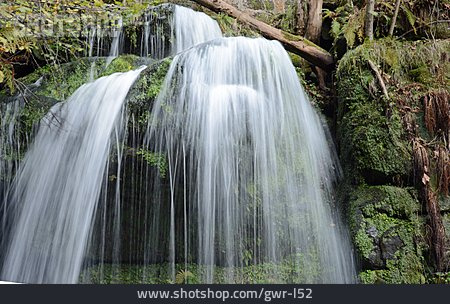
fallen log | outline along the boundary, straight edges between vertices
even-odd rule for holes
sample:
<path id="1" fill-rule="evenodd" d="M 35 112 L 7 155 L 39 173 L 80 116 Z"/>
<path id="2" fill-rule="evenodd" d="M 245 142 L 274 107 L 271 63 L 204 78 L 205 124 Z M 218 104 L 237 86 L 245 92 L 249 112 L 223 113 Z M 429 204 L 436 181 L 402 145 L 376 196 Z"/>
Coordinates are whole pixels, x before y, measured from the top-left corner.
<path id="1" fill-rule="evenodd" d="M 224 13 L 248 25 L 258 32 L 264 37 L 268 39 L 278 40 L 283 45 L 285 49 L 300 56 L 312 64 L 328 71 L 332 70 L 334 67 L 334 61 L 333 56 L 318 46 L 303 37 L 290 34 L 267 24 L 254 18 L 222 0 L 192 0 L 195 2 L 217 13 Z"/>

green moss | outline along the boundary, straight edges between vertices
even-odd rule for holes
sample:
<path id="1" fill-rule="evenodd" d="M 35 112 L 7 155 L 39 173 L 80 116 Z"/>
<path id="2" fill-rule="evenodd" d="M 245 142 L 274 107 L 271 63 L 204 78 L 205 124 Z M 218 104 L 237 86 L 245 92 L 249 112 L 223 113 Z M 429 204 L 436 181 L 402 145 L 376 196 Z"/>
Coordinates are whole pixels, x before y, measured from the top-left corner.
<path id="1" fill-rule="evenodd" d="M 426 283 L 426 279 L 423 273 L 423 261 L 417 257 L 417 255 L 408 253 L 397 260 L 387 262 L 387 269 L 371 270 L 367 270 L 360 273 L 359 276 L 360 282 L 364 284 L 422 284 Z"/>
<path id="2" fill-rule="evenodd" d="M 428 67 L 424 64 L 420 64 L 420 65 L 408 71 L 408 75 L 410 79 L 416 82 L 424 83 L 428 83 L 432 82 L 432 78 L 433 76 Z"/>
<path id="3" fill-rule="evenodd" d="M 411 218 L 419 212 L 420 206 L 417 200 L 415 190 L 411 188 L 402 188 L 391 186 L 374 186 L 370 187 L 362 187 L 359 189 L 360 193 L 357 194 L 358 198 L 357 204 L 360 206 L 365 216 L 373 216 L 381 211 L 389 216 L 401 218 Z"/>
<path id="4" fill-rule="evenodd" d="M 260 35 L 252 29 L 247 25 L 239 22 L 235 19 L 226 14 L 220 13 L 212 16 L 212 18 L 216 20 L 222 32 L 225 37 L 234 37 L 238 36 L 253 37 L 257 37 Z"/>
<path id="5" fill-rule="evenodd" d="M 149 65 L 148 68 L 142 71 L 138 79 L 128 93 L 128 106 L 130 113 L 133 113 L 138 119 L 139 126 L 143 130 L 147 127 L 148 121 L 151 117 L 149 110 L 152 106 L 162 87 L 172 59 L 168 58 Z"/>
<path id="6" fill-rule="evenodd" d="M 447 87 L 450 76 L 450 62 L 446 60 L 446 56 L 450 51 L 450 40 L 417 41 L 411 42 L 400 41 L 389 38 L 385 38 L 371 42 L 368 42 L 346 53 L 344 57 L 340 60 L 337 71 L 338 80 L 349 77 L 357 77 L 362 72 L 368 69 L 367 62 L 369 59 L 379 66 L 380 70 L 390 76 L 391 80 L 400 84 L 409 82 L 416 81 L 427 87 Z M 357 75 L 353 74 L 355 71 Z"/>
<path id="7" fill-rule="evenodd" d="M 374 250 L 374 246 L 372 240 L 367 234 L 365 229 L 365 225 L 362 225 L 361 229 L 359 229 L 355 236 L 354 241 L 357 248 L 360 253 L 363 257 L 368 258 L 373 251 Z"/>
<path id="8" fill-rule="evenodd" d="M 125 55 L 115 58 L 105 70 L 106 58 L 82 58 L 72 62 L 59 65 L 47 66 L 39 69 L 23 78 L 18 80 L 25 84 L 29 85 L 35 82 L 42 77 L 42 84 L 33 91 L 35 95 L 48 97 L 59 100 L 65 100 L 71 95 L 82 85 L 92 80 L 91 76 L 95 79 L 102 76 L 106 76 L 118 72 L 125 72 L 136 68 L 139 64 L 139 57 L 132 55 Z"/>
<path id="9" fill-rule="evenodd" d="M 134 69 L 137 68 L 138 64 L 138 57 L 134 55 L 123 55 L 114 59 L 101 74 L 100 76 L 105 76 L 110 75 L 114 73 L 121 72 L 126 72 Z"/>
<path id="10" fill-rule="evenodd" d="M 408 144 L 403 138 L 403 131 L 399 115 L 395 109 L 389 118 L 385 116 L 381 105 L 367 100 L 363 102 L 354 101 L 348 107 L 339 124 L 339 135 L 341 142 L 341 155 L 347 169 L 354 171 L 354 176 L 361 175 L 367 180 L 376 179 L 391 179 L 397 176 L 406 176 L 410 171 L 410 159 L 411 157 Z"/>
<path id="11" fill-rule="evenodd" d="M 416 198 L 415 190 L 389 186 L 361 186 L 350 195 L 350 225 L 356 251 L 363 260 L 363 269 L 359 276 L 362 283 L 423 283 L 425 270 L 423 252 L 426 247 L 423 235 L 423 221 L 418 214 L 420 205 Z"/>
<path id="12" fill-rule="evenodd" d="M 285 31 L 282 31 L 282 34 L 285 39 L 289 39 L 288 40 L 297 42 L 300 41 L 307 45 L 308 46 L 312 46 L 322 51 L 326 52 L 326 51 L 315 44 L 307 39 L 301 36 L 294 35 Z"/>
<path id="13" fill-rule="evenodd" d="M 158 95 L 161 89 L 166 75 L 169 69 L 172 59 L 168 58 L 163 60 L 156 62 L 152 64 L 146 69 L 142 72 L 139 78 L 131 90 L 129 96 L 129 102 L 132 104 L 144 105 L 142 104 L 150 105 Z"/>

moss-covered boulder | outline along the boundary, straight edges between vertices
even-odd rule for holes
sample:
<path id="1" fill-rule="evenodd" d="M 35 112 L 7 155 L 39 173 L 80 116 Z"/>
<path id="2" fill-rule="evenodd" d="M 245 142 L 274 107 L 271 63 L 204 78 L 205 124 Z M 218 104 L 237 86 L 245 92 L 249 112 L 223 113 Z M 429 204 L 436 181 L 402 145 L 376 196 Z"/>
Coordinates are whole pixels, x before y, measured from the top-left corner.
<path id="1" fill-rule="evenodd" d="M 419 214 L 420 206 L 413 189 L 407 189 L 391 186 L 361 186 L 350 195 L 350 227 L 357 254 L 361 261 L 362 269 L 360 280 L 365 283 L 425 283 L 425 272 L 423 252 L 426 248 L 423 237 L 424 227 L 422 220 Z"/>
<path id="2" fill-rule="evenodd" d="M 404 141 L 403 130 L 398 109 L 389 106 L 385 100 L 374 90 L 376 79 L 369 67 L 365 52 L 350 51 L 341 61 L 338 70 L 337 90 L 339 101 L 338 134 L 340 153 L 344 168 L 348 172 L 348 176 L 354 177 L 356 183 L 362 179 L 370 183 L 379 184 L 400 177 L 407 176 L 410 171 L 411 157 L 407 141 Z"/>
<path id="3" fill-rule="evenodd" d="M 62 101 L 66 99 L 77 89 L 82 85 L 103 76 L 106 76 L 116 72 L 125 72 L 136 68 L 140 65 L 147 63 L 142 59 L 133 55 L 122 55 L 112 60 L 110 64 L 106 65 L 107 57 L 81 58 L 75 61 L 59 65 L 49 66 L 42 67 L 31 74 L 19 80 L 26 85 L 33 85 L 32 90 L 35 95 L 50 97 Z"/>
<path id="4" fill-rule="evenodd" d="M 355 102 L 349 106 L 348 111 L 342 116 L 339 126 L 341 156 L 343 160 L 343 164 L 349 171 L 353 172 L 352 176 L 357 178 L 361 176 L 365 181 L 376 184 L 393 180 L 398 177 L 402 178 L 407 176 L 411 169 L 411 160 L 410 149 L 407 142 L 402 137 L 402 127 L 398 112 L 393 112 L 391 117 L 387 117 L 382 106 L 373 101 L 367 100 L 363 102 Z"/>
<path id="5" fill-rule="evenodd" d="M 448 89 L 450 68 L 448 53 L 450 49 L 450 40 L 427 42 L 402 42 L 389 39 L 384 39 L 373 42 L 369 42 L 349 52 L 340 60 L 336 74 L 337 78 L 338 116 L 337 120 L 340 154 L 347 176 L 352 179 L 353 184 L 364 182 L 371 184 L 383 184 L 402 181 L 408 183 L 412 174 L 412 162 L 411 147 L 408 142 L 411 132 L 417 132 L 422 137 L 423 125 L 421 98 L 431 90 Z M 370 65 L 369 60 L 377 67 L 386 85 L 389 97 L 385 98 L 375 71 Z M 419 117 L 409 123 L 404 115 L 419 113 Z"/>

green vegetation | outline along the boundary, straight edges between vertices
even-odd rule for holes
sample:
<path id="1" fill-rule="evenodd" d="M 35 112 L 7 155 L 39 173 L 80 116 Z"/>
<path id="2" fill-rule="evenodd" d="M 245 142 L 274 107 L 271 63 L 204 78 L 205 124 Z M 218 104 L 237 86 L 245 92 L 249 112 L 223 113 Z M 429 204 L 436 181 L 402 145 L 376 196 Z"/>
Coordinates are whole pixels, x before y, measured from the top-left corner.
<path id="1" fill-rule="evenodd" d="M 174 282 L 171 277 L 170 265 L 166 263 L 161 264 L 141 265 L 112 265 L 110 264 L 94 266 L 84 270 L 80 277 L 80 282 L 98 283 L 105 284 L 119 283 L 130 284 L 165 284 L 169 283 L 184 284 L 197 284 L 203 282 L 207 270 L 205 266 L 194 264 L 176 264 L 175 267 L 176 276 Z M 235 282 L 241 284 L 270 284 L 283 282 L 298 283 L 303 283 L 307 282 L 312 283 L 317 282 L 321 270 L 312 267 L 300 268 L 298 263 L 288 259 L 280 264 L 267 263 L 245 266 L 239 268 L 215 267 L 214 276 L 214 284 L 226 283 L 230 278 L 234 278 Z"/>
<path id="2" fill-rule="evenodd" d="M 140 61 L 138 57 L 133 55 L 123 55 L 114 59 L 105 70 L 106 59 L 102 58 L 94 59 L 82 58 L 72 62 L 59 65 L 51 65 L 43 67 L 24 77 L 17 80 L 16 81 L 24 85 L 31 85 L 42 77 L 40 85 L 33 89 L 33 95 L 50 97 L 62 101 L 66 100 L 77 89 L 82 85 L 96 78 L 109 75 L 116 72 L 125 72 L 138 67 Z"/>
<path id="3" fill-rule="evenodd" d="M 158 95 L 162 87 L 164 80 L 169 68 L 172 61 L 169 57 L 165 59 L 151 64 L 142 72 L 139 78 L 132 88 L 129 94 L 129 103 L 133 106 L 141 106 L 145 104 L 146 106 L 150 106 Z"/>
<path id="4" fill-rule="evenodd" d="M 141 148 L 137 150 L 136 155 L 140 156 L 146 161 L 149 166 L 152 166 L 157 168 L 160 176 L 161 178 L 165 178 L 168 170 L 168 164 L 166 158 L 166 156 L 158 153 L 154 153 L 147 150 Z"/>
<path id="5" fill-rule="evenodd" d="M 415 197 L 415 190 L 389 186 L 361 186 L 352 193 L 350 200 L 350 224 L 356 250 L 362 258 L 365 270 L 360 273 L 360 280 L 364 283 L 425 283 L 424 251 L 426 246 L 424 239 L 423 222 L 419 215 L 420 204 Z"/>
<path id="6" fill-rule="evenodd" d="M 450 78 L 450 67 L 448 61 L 442 59 L 450 50 L 450 41 L 423 43 L 412 43 L 398 42 L 391 39 L 386 39 L 365 44 L 347 53 L 339 63 L 337 71 L 337 91 L 339 100 L 338 117 L 338 138 L 341 144 L 341 156 L 348 171 L 357 179 L 363 177 L 370 182 L 374 180 L 391 180 L 408 177 L 411 173 L 411 148 L 404 127 L 404 109 L 398 105 L 399 101 L 405 105 L 404 95 L 408 93 L 407 98 L 413 100 L 407 107 L 417 106 L 417 100 L 432 88 L 441 88 L 447 86 Z M 386 74 L 391 85 L 387 88 L 392 99 L 386 100 L 382 93 L 377 79 L 368 64 L 369 60 L 373 61 Z M 434 62 L 441 68 L 433 68 L 430 62 Z M 412 87 L 406 93 L 405 87 Z"/>
<path id="7" fill-rule="evenodd" d="M 156 0 L 132 1 L 109 1 L 97 0 L 93 1 L 79 0 L 46 1 L 42 2 L 21 0 L 17 1 L 8 1 L 0 2 L 0 85 L 5 84 L 11 93 L 15 92 L 16 86 L 15 82 L 17 71 L 21 66 L 39 63 L 39 65 L 58 65 L 75 60 L 83 56 L 86 46 L 86 40 L 80 37 L 80 23 L 86 24 L 94 20 L 108 26 L 105 30 L 111 29 L 119 18 L 123 19 L 123 24 L 131 24 L 131 20 L 135 20 L 148 5 L 155 5 L 165 1 Z M 132 37 L 137 33 L 131 28 L 127 28 L 131 43 L 136 42 L 137 37 Z M 37 18 L 45 22 L 45 26 L 40 28 L 35 26 L 33 22 L 38 23 Z M 53 30 L 62 26 L 64 33 L 54 33 Z M 26 22 L 31 22 L 32 26 Z"/>

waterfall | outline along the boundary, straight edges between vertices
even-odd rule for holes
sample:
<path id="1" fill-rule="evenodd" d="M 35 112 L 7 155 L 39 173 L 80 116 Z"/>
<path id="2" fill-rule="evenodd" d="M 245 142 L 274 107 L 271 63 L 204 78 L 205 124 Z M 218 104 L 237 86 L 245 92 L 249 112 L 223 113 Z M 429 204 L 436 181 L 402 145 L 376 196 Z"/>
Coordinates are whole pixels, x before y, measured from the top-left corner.
<path id="1" fill-rule="evenodd" d="M 20 170 L 17 174 L 11 203 L 20 205 L 21 211 L 16 215 L 12 241 L 8 249 L 1 278 L 8 280 L 31 283 L 72 283 L 77 282 L 98 200 L 111 143 L 111 137 L 115 130 L 122 128 L 119 123 L 124 101 L 129 89 L 143 68 L 130 72 L 113 74 L 82 86 L 64 103 L 59 103 L 53 107 L 42 122 L 33 144 L 27 152 Z"/>
<path id="2" fill-rule="evenodd" d="M 175 6 L 174 23 L 173 27 L 175 30 L 175 50 L 174 54 L 176 54 L 202 42 L 209 41 L 215 38 L 221 37 L 222 33 L 216 21 L 215 21 L 205 14 L 200 12 L 196 12 L 190 9 L 180 6 Z"/>
<path id="3" fill-rule="evenodd" d="M 0 210 L 3 219 L 0 224 L 13 223 L 8 232 L 8 247 L 4 254 L 1 279 L 32 283 L 77 283 L 81 273 L 99 266 L 96 279 L 101 281 L 108 266 L 117 273 L 124 264 L 140 267 L 132 279 L 145 281 L 150 276 L 164 276 L 158 271 L 164 268 L 173 282 L 180 269 L 197 273 L 201 282 L 242 283 L 244 275 L 258 268 L 264 270 L 265 281 L 275 283 L 352 283 L 355 273 L 349 241 L 340 217 L 334 196 L 334 188 L 340 173 L 332 145 L 326 138 L 326 127 L 309 102 L 287 53 L 278 42 L 263 39 L 223 38 L 217 23 L 205 14 L 174 5 L 163 5 L 158 14 L 151 10 L 146 14 L 140 44 L 141 56 L 159 59 L 174 55 L 157 100 L 141 100 L 134 104 L 129 100 L 136 79 L 153 79 L 142 69 L 103 77 L 82 86 L 66 101 L 55 105 L 41 121 L 37 134 L 20 164 L 5 157 L 13 149 L 21 152 L 15 121 L 21 110 L 21 102 L 2 106 L 2 113 L 8 113 L 0 124 L 0 191 L 3 207 L 16 206 L 6 212 Z M 123 51 L 120 41 L 124 38 L 121 24 L 116 30 L 109 52 L 108 63 Z M 92 29 L 88 37 L 90 58 L 96 45 L 98 57 L 104 44 L 100 29 Z M 156 272 L 144 272 L 155 265 L 161 265 Z M 145 99 L 148 92 L 134 92 Z"/>
<path id="4" fill-rule="evenodd" d="M 354 272 L 350 247 L 334 205 L 333 188 L 339 169 L 325 135 L 324 127 L 305 95 L 288 55 L 279 43 L 262 39 L 236 38 L 221 38 L 197 46 L 176 56 L 167 75 L 166 82 L 153 110 L 153 118 L 147 137 L 149 149 L 168 155 L 170 202 L 166 212 L 170 213 L 170 226 L 164 238 L 169 239 L 169 261 L 174 275 L 176 262 L 181 260 L 207 266 L 202 282 L 215 282 L 215 267 L 220 266 L 226 268 L 226 282 L 239 282 L 239 270 L 250 263 L 271 265 L 270 274 L 274 282 L 280 282 L 341 283 L 353 282 Z M 281 269 L 287 262 L 298 277 L 287 279 L 280 275 Z M 155 201 L 162 195 L 155 190 Z M 147 244 L 150 249 L 157 244 Z"/>
<path id="5" fill-rule="evenodd" d="M 111 63 L 113 59 L 114 59 L 120 54 L 122 47 L 121 48 L 121 43 L 123 39 L 123 28 L 122 19 L 119 19 L 118 22 L 117 27 L 115 27 L 112 31 L 112 35 L 113 39 L 110 48 L 110 52 L 108 57 L 106 61 L 106 67 Z"/>
<path id="6" fill-rule="evenodd" d="M 12 207 L 7 201 L 10 187 L 19 164 L 22 151 L 22 137 L 28 134 L 20 134 L 20 129 L 18 120 L 24 105 L 24 101 L 19 98 L 15 98 L 11 102 L 4 104 L 0 104 L 0 112 L 1 116 L 0 125 L 0 237 L 0 250 L 3 251 L 6 242 L 5 237 L 9 228 L 9 222 L 7 215 Z M 3 252 L 0 252 L 0 262 L 3 254 Z"/>
<path id="7" fill-rule="evenodd" d="M 161 59 L 168 56 L 176 54 L 193 46 L 222 36 L 221 31 L 216 21 L 215 21 L 205 14 L 182 6 L 168 4 L 159 6 L 157 11 L 152 9 L 144 15 L 145 21 L 141 41 L 141 57 L 150 56 L 156 59 Z"/>

